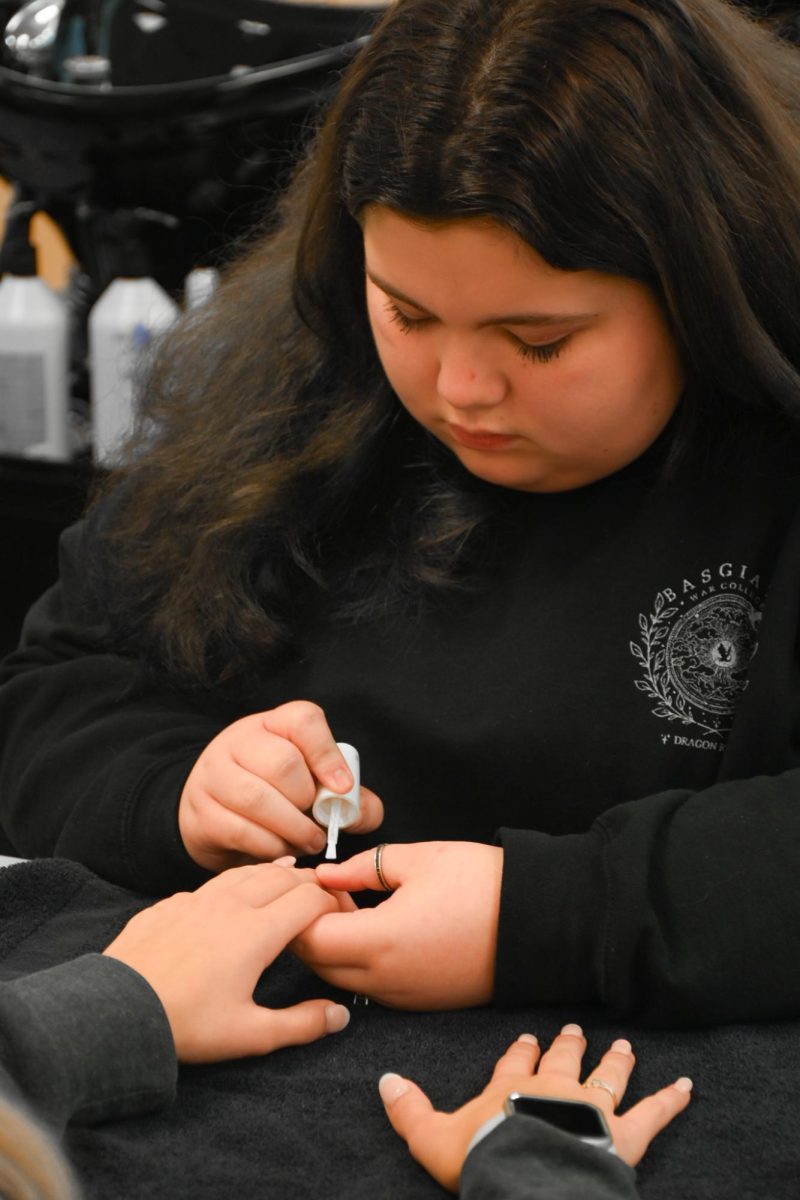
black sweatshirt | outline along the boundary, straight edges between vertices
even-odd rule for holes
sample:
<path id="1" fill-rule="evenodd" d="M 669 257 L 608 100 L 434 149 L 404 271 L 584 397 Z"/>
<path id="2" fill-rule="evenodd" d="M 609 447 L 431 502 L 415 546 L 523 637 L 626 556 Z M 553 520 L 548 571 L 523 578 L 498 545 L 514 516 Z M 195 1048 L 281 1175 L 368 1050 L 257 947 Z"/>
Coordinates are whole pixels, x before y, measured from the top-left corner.
<path id="1" fill-rule="evenodd" d="M 182 785 L 200 750 L 220 729 L 239 717 L 295 699 L 313 700 L 324 708 L 335 736 L 359 747 L 363 779 L 387 804 L 381 841 L 499 838 L 505 851 L 495 999 L 505 1005 L 600 1003 L 646 1021 L 681 1024 L 773 1018 L 800 1014 L 800 757 L 795 729 L 800 708 L 797 652 L 800 540 L 797 518 L 800 454 L 795 437 L 766 434 L 746 448 L 725 446 L 662 479 L 663 444 L 612 477 L 570 493 L 512 496 L 495 530 L 481 585 L 412 613 L 348 625 L 321 618 L 293 659 L 257 672 L 245 687 L 186 697 L 165 679 L 116 652 L 86 585 L 86 525 L 68 531 L 62 542 L 61 581 L 29 613 L 20 647 L 5 663 L 0 691 L 0 821 L 19 854 L 72 856 L 109 879 L 148 894 L 162 894 L 205 879 L 180 844 L 176 813 Z M 342 843 L 342 854 L 364 847 L 363 838 Z"/>

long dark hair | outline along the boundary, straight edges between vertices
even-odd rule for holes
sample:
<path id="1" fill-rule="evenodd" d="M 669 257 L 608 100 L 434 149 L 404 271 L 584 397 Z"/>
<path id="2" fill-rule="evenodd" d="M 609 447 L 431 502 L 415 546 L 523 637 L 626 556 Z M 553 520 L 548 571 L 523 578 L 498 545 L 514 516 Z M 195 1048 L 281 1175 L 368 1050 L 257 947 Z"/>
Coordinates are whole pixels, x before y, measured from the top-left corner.
<path id="1" fill-rule="evenodd" d="M 800 358 L 800 137 L 795 107 L 800 90 L 797 53 L 721 0 L 398 0 L 350 67 L 307 158 L 296 172 L 273 225 L 230 269 L 212 305 L 188 317 L 165 342 L 149 383 L 142 433 L 94 518 L 106 530 L 106 601 L 117 638 L 179 675 L 210 683 L 287 646 L 321 596 L 327 609 L 362 615 L 399 597 L 411 598 L 463 580 L 500 490 L 479 482 L 404 413 L 382 374 L 366 318 L 360 214 L 367 204 L 381 204 L 425 220 L 490 217 L 518 234 L 557 269 L 601 271 L 646 282 L 661 300 L 684 362 L 688 385 L 679 413 L 677 445 L 690 443 L 700 429 L 762 405 L 797 413 Z"/>

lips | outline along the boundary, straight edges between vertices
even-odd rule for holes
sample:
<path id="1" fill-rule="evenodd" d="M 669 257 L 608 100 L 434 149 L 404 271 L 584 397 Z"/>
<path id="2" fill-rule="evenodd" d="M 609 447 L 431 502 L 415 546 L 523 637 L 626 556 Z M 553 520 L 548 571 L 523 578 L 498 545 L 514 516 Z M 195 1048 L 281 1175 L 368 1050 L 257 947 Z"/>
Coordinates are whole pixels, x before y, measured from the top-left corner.
<path id="1" fill-rule="evenodd" d="M 479 450 L 498 450 L 510 445 L 515 439 L 513 435 L 496 433 L 489 431 L 471 431 L 454 424 L 448 423 L 448 428 L 453 439 L 460 444 L 466 447 Z"/>

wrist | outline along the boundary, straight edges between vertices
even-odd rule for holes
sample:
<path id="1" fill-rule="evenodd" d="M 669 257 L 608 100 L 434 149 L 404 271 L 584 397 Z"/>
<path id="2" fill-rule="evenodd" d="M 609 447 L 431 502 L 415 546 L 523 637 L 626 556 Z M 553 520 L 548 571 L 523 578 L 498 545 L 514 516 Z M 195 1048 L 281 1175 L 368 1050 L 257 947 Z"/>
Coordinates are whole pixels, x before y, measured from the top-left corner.
<path id="1" fill-rule="evenodd" d="M 549 1097 L 512 1092 L 505 1100 L 503 1110 L 486 1120 L 473 1135 L 467 1148 L 467 1155 L 486 1137 L 509 1117 L 520 1117 L 523 1121 L 534 1120 L 557 1129 L 581 1142 L 604 1152 L 616 1154 L 610 1129 L 602 1112 L 595 1106 L 586 1102 L 565 1100 Z"/>

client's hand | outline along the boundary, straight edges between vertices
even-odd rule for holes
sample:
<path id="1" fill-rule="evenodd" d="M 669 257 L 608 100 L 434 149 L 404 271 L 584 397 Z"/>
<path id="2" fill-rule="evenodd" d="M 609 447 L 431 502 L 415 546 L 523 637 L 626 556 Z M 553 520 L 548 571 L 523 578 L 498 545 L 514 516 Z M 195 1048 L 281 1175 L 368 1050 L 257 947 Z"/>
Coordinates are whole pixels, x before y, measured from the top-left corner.
<path id="1" fill-rule="evenodd" d="M 457 1008 L 485 1004 L 492 996 L 503 855 L 501 848 L 459 841 L 388 845 L 381 850 L 381 874 L 394 893 L 376 908 L 326 914 L 297 939 L 291 948 L 321 977 L 341 988 L 362 993 L 392 1007 L 419 1009 Z M 376 851 L 366 851 L 339 865 L 323 863 L 315 869 L 322 886 L 344 891 L 383 890 L 376 874 Z"/>
<path id="2" fill-rule="evenodd" d="M 352 786 L 352 775 L 332 735 L 323 711 L 311 702 L 293 701 L 271 710 L 249 715 L 227 726 L 199 755 L 184 785 L 178 811 L 179 830 L 188 854 L 201 866 L 213 872 L 250 862 L 272 860 L 286 854 L 315 854 L 325 846 L 326 836 L 309 815 L 319 782 L 342 794 Z M 361 817 L 347 832 L 367 832 L 379 826 L 384 816 L 381 801 L 367 788 L 361 787 Z"/>
<path id="3" fill-rule="evenodd" d="M 632 1167 L 640 1161 L 653 1138 L 690 1102 L 691 1080 L 683 1078 L 640 1101 L 620 1117 L 615 1114 L 615 1106 L 622 1098 L 635 1063 L 628 1041 L 616 1041 L 588 1077 L 601 1079 L 614 1089 L 616 1101 L 604 1087 L 582 1088 L 580 1081 L 582 1058 L 587 1044 L 578 1025 L 568 1025 L 541 1057 L 538 1043 L 532 1035 L 522 1035 L 498 1061 L 491 1080 L 479 1095 L 452 1114 L 436 1111 L 425 1094 L 412 1082 L 394 1074 L 383 1075 L 378 1086 L 390 1121 L 398 1134 L 406 1141 L 414 1158 L 445 1187 L 454 1192 L 458 1190 L 460 1174 L 472 1136 L 490 1118 L 501 1112 L 504 1099 L 513 1091 L 562 1099 L 590 1102 L 602 1110 L 610 1128 L 617 1154 Z"/>
<path id="4" fill-rule="evenodd" d="M 163 1004 L 173 1034 L 178 1058 L 184 1062 L 208 1062 L 269 1052 L 283 1046 L 310 1042 L 345 1027 L 350 1017 L 346 1008 L 324 999 L 306 1001 L 278 1011 L 256 1005 L 252 996 L 260 975 L 293 938 L 320 916 L 337 910 L 338 900 L 317 886 L 313 873 L 264 864 L 228 870 L 192 893 L 179 893 L 135 915 L 104 953 L 129 965 L 147 980 Z"/>

